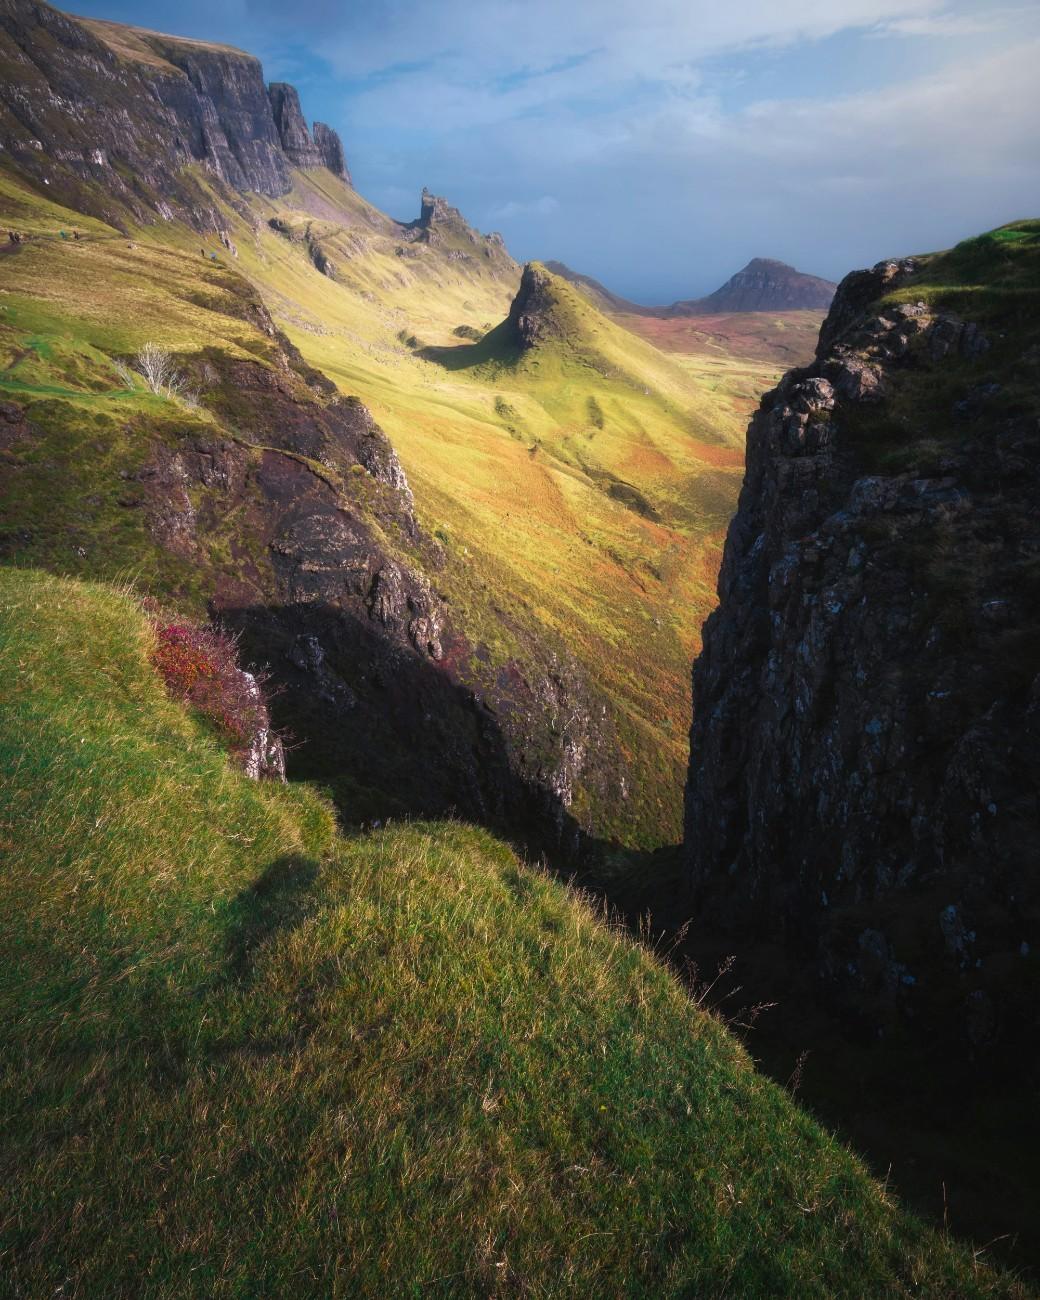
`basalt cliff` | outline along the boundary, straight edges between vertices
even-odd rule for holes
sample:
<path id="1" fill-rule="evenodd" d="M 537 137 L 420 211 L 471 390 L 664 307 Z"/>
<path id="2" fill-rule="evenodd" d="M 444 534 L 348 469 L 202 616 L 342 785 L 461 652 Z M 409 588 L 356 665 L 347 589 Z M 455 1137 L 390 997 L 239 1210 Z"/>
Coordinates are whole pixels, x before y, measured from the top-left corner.
<path id="1" fill-rule="evenodd" d="M 884 263 L 843 280 L 823 328 L 814 365 L 790 372 L 764 400 L 748 431 L 746 479 L 727 539 L 716 612 L 709 618 L 696 667 L 685 843 L 701 916 L 783 944 L 816 971 L 827 997 L 876 1035 L 915 1021 L 920 1040 L 982 1062 L 995 1048 L 1035 1037 L 1037 946 L 1040 941 L 1040 789 L 1040 432 L 1039 223 L 1026 221 L 967 242 L 946 254 Z"/>
<path id="2" fill-rule="evenodd" d="M 223 228 L 210 191 L 190 169 L 195 164 L 222 198 L 249 191 L 266 196 L 282 196 L 292 189 L 291 167 L 327 167 L 343 179 L 349 179 L 341 141 L 332 128 L 316 122 L 313 139 L 304 121 L 295 89 L 279 82 L 266 87 L 260 60 L 233 48 L 177 38 L 100 21 L 75 19 L 35 0 L 1 0 L 0 11 L 0 147 L 6 157 L 58 202 L 124 228 L 127 220 L 182 219 L 200 231 Z"/>

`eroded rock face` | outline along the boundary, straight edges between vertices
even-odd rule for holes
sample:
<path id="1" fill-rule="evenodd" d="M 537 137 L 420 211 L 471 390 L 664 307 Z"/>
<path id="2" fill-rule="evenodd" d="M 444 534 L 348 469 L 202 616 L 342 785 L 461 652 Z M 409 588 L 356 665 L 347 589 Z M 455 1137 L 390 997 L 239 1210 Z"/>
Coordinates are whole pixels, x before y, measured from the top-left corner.
<path id="1" fill-rule="evenodd" d="M 788 942 L 814 963 L 835 997 L 878 1026 L 905 1015 L 928 1015 L 929 1031 L 974 1052 L 984 1036 L 1032 1025 L 1036 1008 L 1014 1009 L 1039 913 L 1040 608 L 1023 576 L 1040 555 L 1040 430 L 1030 417 L 984 418 L 987 386 L 974 379 L 992 341 L 976 325 L 916 302 L 877 306 L 880 295 L 907 282 L 913 262 L 887 262 L 844 280 L 822 332 L 816 364 L 790 373 L 764 400 L 749 429 L 746 479 L 728 537 L 719 585 L 720 607 L 708 620 L 695 674 L 685 843 L 704 915 Z M 970 396 L 948 404 L 948 440 L 915 446 L 912 417 L 901 414 L 895 451 L 882 455 L 894 418 L 943 389 L 953 373 Z"/>
<path id="2" fill-rule="evenodd" d="M 526 264 L 522 274 L 519 289 L 511 304 L 507 320 L 510 328 L 518 345 L 525 349 L 535 346 L 538 342 L 555 335 L 558 331 L 552 312 L 554 304 L 551 275 L 535 264 Z"/>
<path id="3" fill-rule="evenodd" d="M 352 181 L 346 160 L 344 149 L 338 133 L 325 123 L 315 121 L 313 127 L 313 141 L 322 165 L 345 182 L 352 185 Z"/>
<path id="4" fill-rule="evenodd" d="M 312 139 L 302 112 L 298 93 L 294 87 L 286 83 L 273 82 L 269 85 L 268 90 L 271 108 L 283 150 L 294 165 L 303 168 L 322 166 L 322 154 Z"/>
<path id="5" fill-rule="evenodd" d="M 310 139 L 294 88 L 276 83 L 269 96 L 259 61 L 241 51 L 133 30 L 142 58 L 120 56 L 104 37 L 125 30 L 110 24 L 81 22 L 35 0 L 5 0 L 0 7 L 0 54 L 6 70 L 0 85 L 0 145 L 6 155 L 59 202 L 121 226 L 128 215 L 139 221 L 180 218 L 198 229 L 219 230 L 224 224 L 204 191 L 184 168 L 201 162 L 230 193 L 252 191 L 274 197 L 290 191 L 290 166 L 322 166 L 328 157 L 345 172 L 338 137 L 326 127 L 320 143 Z"/>

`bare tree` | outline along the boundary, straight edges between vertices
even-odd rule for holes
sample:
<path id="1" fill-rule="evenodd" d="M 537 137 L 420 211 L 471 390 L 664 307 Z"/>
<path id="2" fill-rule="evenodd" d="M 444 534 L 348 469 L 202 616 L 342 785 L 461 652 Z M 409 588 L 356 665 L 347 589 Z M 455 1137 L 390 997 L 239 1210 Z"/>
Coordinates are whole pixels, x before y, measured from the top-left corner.
<path id="1" fill-rule="evenodd" d="M 136 357 L 136 367 L 143 376 L 151 392 L 158 395 L 180 400 L 191 409 L 197 409 L 199 402 L 198 391 L 188 387 L 186 377 L 175 366 L 173 357 L 168 351 L 150 342 L 142 346 Z"/>

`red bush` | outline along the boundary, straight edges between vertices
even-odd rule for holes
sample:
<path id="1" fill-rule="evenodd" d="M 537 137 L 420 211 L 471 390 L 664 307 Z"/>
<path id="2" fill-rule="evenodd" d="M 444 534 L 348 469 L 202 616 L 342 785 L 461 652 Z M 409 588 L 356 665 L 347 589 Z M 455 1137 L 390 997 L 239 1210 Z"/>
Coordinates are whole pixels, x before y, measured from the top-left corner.
<path id="1" fill-rule="evenodd" d="M 154 661 L 171 695 L 190 704 L 214 724 L 236 750 L 247 750 L 257 730 L 267 725 L 267 712 L 259 681 L 239 668 L 235 640 L 220 631 L 184 622 L 174 623 L 157 622 L 155 626 L 157 640 Z"/>

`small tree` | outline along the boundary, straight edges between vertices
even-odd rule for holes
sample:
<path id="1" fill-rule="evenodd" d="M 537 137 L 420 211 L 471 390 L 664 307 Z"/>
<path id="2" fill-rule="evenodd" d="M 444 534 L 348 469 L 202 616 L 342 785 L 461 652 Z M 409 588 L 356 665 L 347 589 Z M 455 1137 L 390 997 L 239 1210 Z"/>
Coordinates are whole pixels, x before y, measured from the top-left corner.
<path id="1" fill-rule="evenodd" d="M 188 387 L 187 379 L 176 367 L 171 353 L 150 341 L 141 347 L 136 356 L 136 367 L 143 377 L 152 393 L 181 401 L 192 409 L 198 408 L 199 400 L 197 391 Z"/>
<path id="2" fill-rule="evenodd" d="M 171 354 L 154 343 L 148 342 L 140 349 L 136 356 L 137 368 L 144 377 L 151 391 L 159 396 L 168 392 L 171 381 L 178 381 L 181 377 L 175 369 Z"/>

